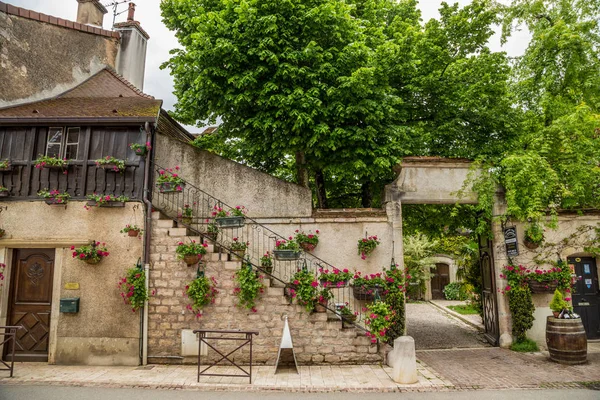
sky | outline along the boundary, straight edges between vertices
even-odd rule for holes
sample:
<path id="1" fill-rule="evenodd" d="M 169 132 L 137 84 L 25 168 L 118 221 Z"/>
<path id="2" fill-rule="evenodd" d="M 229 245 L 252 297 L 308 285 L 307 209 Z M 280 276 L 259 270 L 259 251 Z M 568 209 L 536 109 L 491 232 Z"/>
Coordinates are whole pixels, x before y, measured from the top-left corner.
<path id="1" fill-rule="evenodd" d="M 162 63 L 168 60 L 170 50 L 178 46 L 174 33 L 170 31 L 163 25 L 160 14 L 160 0 L 134 0 L 136 5 L 135 20 L 140 21 L 142 27 L 150 36 L 148 43 L 144 88 L 144 92 L 163 100 L 163 109 L 172 110 L 177 98 L 173 94 L 173 81 L 167 69 L 163 70 L 159 68 Z M 77 0 L 2 0 L 7 3 L 46 14 L 74 21 L 76 20 L 77 6 Z M 528 42 L 528 32 L 521 32 L 512 37 L 504 47 L 500 46 L 499 34 L 492 37 L 490 43 L 491 51 L 505 51 L 511 56 L 517 56 L 522 54 Z M 419 0 L 419 6 L 422 12 L 423 21 L 439 17 L 438 9 L 443 0 Z M 116 17 L 116 22 L 125 21 L 127 16 L 127 2 L 119 5 L 118 11 L 125 11 L 120 15 Z M 107 7 L 109 12 L 104 19 L 104 29 L 110 29 L 113 18 L 113 12 L 112 7 Z M 448 3 L 458 3 L 462 5 L 470 4 L 471 0 L 449 0 Z M 190 132 L 201 132 L 203 128 L 186 126 Z M 103 5 L 111 4 L 114 0 L 100 0 Z M 509 0 L 501 0 L 506 4 Z"/>

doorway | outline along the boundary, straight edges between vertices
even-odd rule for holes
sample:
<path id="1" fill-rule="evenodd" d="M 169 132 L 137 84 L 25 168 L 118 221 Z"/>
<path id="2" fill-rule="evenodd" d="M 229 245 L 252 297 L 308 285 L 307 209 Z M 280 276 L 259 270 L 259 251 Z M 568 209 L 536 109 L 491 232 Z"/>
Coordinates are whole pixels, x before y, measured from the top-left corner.
<path id="1" fill-rule="evenodd" d="M 588 339 L 600 339 L 600 296 L 597 265 L 595 259 L 591 257 L 568 257 L 568 265 L 577 277 L 572 296 L 572 301 L 575 313 L 580 314 Z"/>
<path id="2" fill-rule="evenodd" d="M 435 267 L 432 271 L 431 284 L 431 295 L 433 300 L 441 300 L 445 298 L 443 292 L 445 287 L 450 281 L 449 268 L 448 264 L 441 263 L 437 263 Z"/>
<path id="3" fill-rule="evenodd" d="M 15 361 L 48 362 L 48 357 L 50 322 L 51 314 L 55 251 L 54 249 L 14 249 L 8 307 L 8 325 L 23 327 L 17 331 L 15 347 Z M 3 360 L 10 360 L 9 346 L 4 346 Z"/>

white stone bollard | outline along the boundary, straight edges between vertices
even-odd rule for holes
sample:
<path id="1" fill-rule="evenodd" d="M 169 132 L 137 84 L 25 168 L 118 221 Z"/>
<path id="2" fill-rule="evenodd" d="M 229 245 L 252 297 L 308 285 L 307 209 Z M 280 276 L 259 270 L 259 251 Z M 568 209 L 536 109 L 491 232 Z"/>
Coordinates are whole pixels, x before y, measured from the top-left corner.
<path id="1" fill-rule="evenodd" d="M 417 383 L 418 381 L 416 362 L 416 357 L 414 339 L 409 336 L 401 336 L 394 340 L 393 350 L 388 353 L 388 364 L 392 369 L 392 378 L 396 383 L 407 384 Z"/>

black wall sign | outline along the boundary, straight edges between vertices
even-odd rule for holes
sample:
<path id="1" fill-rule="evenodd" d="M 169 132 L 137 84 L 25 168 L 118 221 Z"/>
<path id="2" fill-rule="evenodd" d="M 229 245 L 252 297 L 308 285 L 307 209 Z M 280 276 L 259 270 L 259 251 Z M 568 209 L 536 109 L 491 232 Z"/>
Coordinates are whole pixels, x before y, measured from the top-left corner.
<path id="1" fill-rule="evenodd" d="M 510 257 L 518 256 L 519 254 L 517 238 L 517 232 L 516 227 L 509 227 L 504 229 L 504 238 L 506 247 L 507 255 Z"/>

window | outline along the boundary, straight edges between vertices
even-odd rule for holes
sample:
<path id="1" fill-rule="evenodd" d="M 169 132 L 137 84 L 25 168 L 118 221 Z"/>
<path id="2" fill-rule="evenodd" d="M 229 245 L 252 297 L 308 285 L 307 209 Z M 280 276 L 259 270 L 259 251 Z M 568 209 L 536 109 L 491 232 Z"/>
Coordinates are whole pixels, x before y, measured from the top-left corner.
<path id="1" fill-rule="evenodd" d="M 48 138 L 46 150 L 46 156 L 70 159 L 78 159 L 78 149 L 80 129 L 79 127 L 70 127 L 66 128 L 66 135 L 64 134 L 65 128 L 61 127 L 50 127 L 48 131 Z"/>

